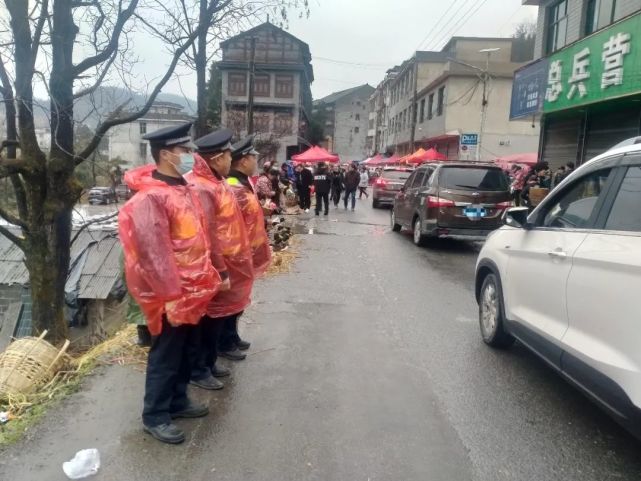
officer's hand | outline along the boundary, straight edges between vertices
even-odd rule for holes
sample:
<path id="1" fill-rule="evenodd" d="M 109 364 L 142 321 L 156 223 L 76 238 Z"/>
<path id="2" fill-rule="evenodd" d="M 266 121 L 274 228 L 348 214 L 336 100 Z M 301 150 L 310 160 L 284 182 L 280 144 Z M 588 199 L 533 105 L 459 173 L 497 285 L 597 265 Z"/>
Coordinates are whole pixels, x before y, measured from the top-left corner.
<path id="1" fill-rule="evenodd" d="M 230 279 L 228 278 L 224 280 L 221 285 L 220 292 L 230 291 L 231 287 Z"/>

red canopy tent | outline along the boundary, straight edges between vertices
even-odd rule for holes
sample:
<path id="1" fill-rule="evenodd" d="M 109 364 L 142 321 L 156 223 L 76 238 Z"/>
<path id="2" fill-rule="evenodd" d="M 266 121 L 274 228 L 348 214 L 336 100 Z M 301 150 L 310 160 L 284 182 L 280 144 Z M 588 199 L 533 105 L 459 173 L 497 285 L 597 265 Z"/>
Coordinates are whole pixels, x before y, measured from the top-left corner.
<path id="1" fill-rule="evenodd" d="M 423 164 L 421 163 L 440 161 L 447 160 L 447 156 L 440 153 L 433 148 L 426 150 L 421 148 L 412 154 L 404 157 L 400 159 L 400 163 L 417 164 Z"/>
<path id="2" fill-rule="evenodd" d="M 515 154 L 498 158 L 494 162 L 498 165 L 504 170 L 510 170 L 511 166 L 515 164 L 518 164 L 526 166 L 534 166 L 538 161 L 538 153 L 524 153 L 522 154 Z"/>
<path id="3" fill-rule="evenodd" d="M 314 146 L 309 149 L 301 154 L 296 155 L 292 156 L 292 160 L 297 163 L 317 163 L 322 162 L 335 163 L 339 163 L 339 156 L 331 154 L 326 150 L 318 146 Z"/>
<path id="4" fill-rule="evenodd" d="M 382 165 L 391 165 L 398 164 L 400 160 L 400 157 L 395 154 L 390 157 L 383 157 Z"/>
<path id="5" fill-rule="evenodd" d="M 385 164 L 387 159 L 380 154 L 377 154 L 377 155 L 368 159 L 367 159 L 361 163 L 361 165 L 365 165 L 369 167 L 371 167 L 380 166 Z"/>

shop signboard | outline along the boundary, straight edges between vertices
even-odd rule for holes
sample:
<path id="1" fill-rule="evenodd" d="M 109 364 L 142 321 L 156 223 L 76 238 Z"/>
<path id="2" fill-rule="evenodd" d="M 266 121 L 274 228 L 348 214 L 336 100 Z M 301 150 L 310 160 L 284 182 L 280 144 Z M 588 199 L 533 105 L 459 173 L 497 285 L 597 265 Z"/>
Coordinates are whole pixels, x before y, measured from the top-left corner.
<path id="1" fill-rule="evenodd" d="M 459 147 L 459 160 L 473 160 L 476 158 L 476 154 L 478 146 L 478 134 L 474 133 L 468 133 L 466 134 L 461 134 L 460 138 Z"/>
<path id="2" fill-rule="evenodd" d="M 550 56 L 548 62 L 544 108 L 544 113 L 559 111 L 641 92 L 641 15 L 636 15 L 582 40 Z"/>
<path id="3" fill-rule="evenodd" d="M 543 104 L 546 92 L 548 73 L 548 61 L 545 57 L 516 71 L 514 77 L 510 113 L 510 120 L 533 116 L 539 114 L 543 111 Z"/>

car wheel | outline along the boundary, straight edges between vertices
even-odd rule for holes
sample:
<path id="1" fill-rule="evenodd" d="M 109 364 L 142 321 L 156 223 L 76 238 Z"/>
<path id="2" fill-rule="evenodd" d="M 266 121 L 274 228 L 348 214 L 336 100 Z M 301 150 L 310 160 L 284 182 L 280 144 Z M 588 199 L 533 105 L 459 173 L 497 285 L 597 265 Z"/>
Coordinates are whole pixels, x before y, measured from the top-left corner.
<path id="1" fill-rule="evenodd" d="M 492 347 L 501 348 L 505 348 L 510 346 L 514 343 L 515 339 L 505 330 L 502 291 L 496 275 L 492 273 L 486 276 L 481 288 L 479 307 L 479 318 L 481 333 L 484 342 Z"/>
<path id="2" fill-rule="evenodd" d="M 417 217 L 414 222 L 413 227 L 413 241 L 415 245 L 420 246 L 424 246 L 426 242 L 426 237 L 422 234 L 421 229 L 421 221 L 420 217 Z"/>
<path id="3" fill-rule="evenodd" d="M 400 232 L 401 230 L 401 225 L 397 223 L 396 222 L 395 210 L 393 206 L 390 214 L 391 224 L 391 228 L 393 232 Z"/>

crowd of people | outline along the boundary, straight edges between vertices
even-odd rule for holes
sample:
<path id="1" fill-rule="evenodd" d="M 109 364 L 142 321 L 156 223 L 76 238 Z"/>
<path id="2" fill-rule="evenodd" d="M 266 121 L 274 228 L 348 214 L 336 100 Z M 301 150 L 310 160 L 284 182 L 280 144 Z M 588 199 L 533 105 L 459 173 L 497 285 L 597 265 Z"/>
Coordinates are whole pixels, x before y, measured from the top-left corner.
<path id="1" fill-rule="evenodd" d="M 123 247 L 127 288 L 144 316 L 145 324 L 139 331 L 150 335 L 142 417 L 143 429 L 161 442 L 176 444 L 185 441 L 185 433 L 172 420 L 179 418 L 196 418 L 208 415 L 208 407 L 191 400 L 187 393 L 188 383 L 207 391 L 224 388 L 220 379 L 231 375 L 231 371 L 217 363 L 218 356 L 242 362 L 251 344 L 239 336 L 238 320 L 250 302 L 254 280 L 266 271 L 272 257 L 260 196 L 272 194 L 275 185 L 260 178 L 255 188 L 251 180 L 258 170 L 258 153 L 253 147 L 253 137 L 231 145 L 232 131 L 225 129 L 211 133 L 192 142 L 190 135 L 191 123 L 175 127 L 168 127 L 146 135 L 155 164 L 143 166 L 126 172 L 125 181 L 134 194 L 119 213 L 119 234 Z M 267 178 L 272 181 L 271 170 Z"/>
<path id="2" fill-rule="evenodd" d="M 559 184 L 572 173 L 575 167 L 574 163 L 569 162 L 565 165 L 558 168 L 556 172 L 552 175 L 548 162 L 539 162 L 531 167 L 516 165 L 512 166 L 509 175 L 511 183 L 511 188 L 516 206 L 521 206 L 534 207 L 535 203 L 531 197 L 531 190 L 535 188 L 540 189 L 549 190 Z"/>

